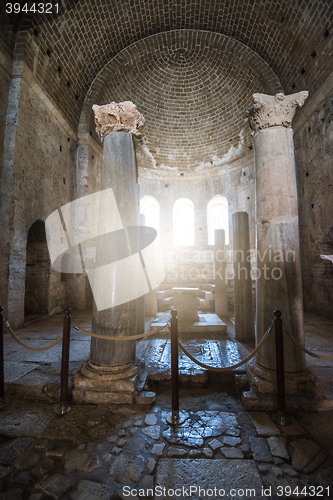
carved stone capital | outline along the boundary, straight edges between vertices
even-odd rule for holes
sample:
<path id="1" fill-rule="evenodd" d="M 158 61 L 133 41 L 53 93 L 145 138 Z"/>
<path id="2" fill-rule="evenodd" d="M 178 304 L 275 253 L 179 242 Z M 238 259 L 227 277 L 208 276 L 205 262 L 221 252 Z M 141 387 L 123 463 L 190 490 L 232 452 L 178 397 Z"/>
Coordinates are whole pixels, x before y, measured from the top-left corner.
<path id="1" fill-rule="evenodd" d="M 125 101 L 120 103 L 112 102 L 103 106 L 93 105 L 92 107 L 95 117 L 96 131 L 101 141 L 103 141 L 104 137 L 110 133 L 115 132 L 126 132 L 130 133 L 139 139 L 142 138 L 145 123 L 143 115 L 139 112 L 134 104 L 130 101 Z"/>
<path id="2" fill-rule="evenodd" d="M 297 107 L 302 107 L 308 95 L 308 91 L 304 91 L 293 94 L 287 96 L 282 93 L 278 93 L 274 96 L 259 93 L 253 94 L 253 105 L 247 111 L 250 126 L 252 130 L 252 135 L 261 130 L 270 127 L 276 126 L 291 127 L 292 120 L 295 114 Z"/>

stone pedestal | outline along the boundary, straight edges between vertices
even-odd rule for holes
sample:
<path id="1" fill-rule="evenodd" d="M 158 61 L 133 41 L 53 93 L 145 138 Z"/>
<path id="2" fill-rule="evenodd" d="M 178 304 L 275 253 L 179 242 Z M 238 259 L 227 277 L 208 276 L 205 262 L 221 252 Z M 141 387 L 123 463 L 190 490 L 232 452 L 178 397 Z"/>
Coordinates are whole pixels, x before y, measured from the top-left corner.
<path id="1" fill-rule="evenodd" d="M 235 308 L 235 339 L 241 341 L 254 341 L 255 337 L 254 324 L 254 311 L 252 293 L 252 283 L 251 274 L 250 251 L 249 228 L 248 214 L 245 212 L 237 212 L 232 215 L 233 235 L 233 250 L 234 272 L 234 286 Z"/>
<path id="2" fill-rule="evenodd" d="M 227 289 L 226 274 L 226 259 L 225 236 L 225 229 L 216 229 L 215 232 L 215 300 L 215 312 L 220 318 L 228 316 Z"/>
<path id="3" fill-rule="evenodd" d="M 255 273 L 256 285 L 256 340 L 258 344 L 274 317 L 274 310 L 279 309 L 282 313 L 283 324 L 302 344 L 304 340 L 303 323 L 303 310 L 299 237 L 297 193 L 293 138 L 291 123 L 297 107 L 303 105 L 308 93 L 301 92 L 288 96 L 279 93 L 275 96 L 254 93 L 254 105 L 249 111 L 249 122 L 253 132 L 256 175 L 256 224 L 257 236 L 256 241 L 257 261 Z M 273 333 L 257 355 L 256 362 L 256 376 L 249 379 L 257 381 L 253 391 L 261 401 L 264 396 L 269 399 L 274 392 L 275 368 L 275 349 Z M 287 335 L 284 335 L 284 352 L 286 380 L 294 373 L 303 373 L 302 385 L 293 385 L 294 397 L 301 397 L 297 392 L 302 386 L 302 394 L 312 394 L 313 383 L 306 368 L 304 353 L 294 345 Z M 263 373 L 268 370 L 271 378 L 264 378 Z M 258 408 L 262 404 L 258 400 Z"/>
<path id="4" fill-rule="evenodd" d="M 197 305 L 199 288 L 189 288 L 175 287 L 172 289 L 174 293 L 174 306 L 177 311 L 178 323 L 194 323 L 199 321 L 198 310 Z"/>
<path id="5" fill-rule="evenodd" d="M 103 245 L 99 245 L 97 240 L 96 259 L 97 264 L 104 259 L 106 255 L 110 255 L 110 262 L 116 262 L 111 268 L 104 265 L 98 275 L 99 280 L 107 279 L 109 295 L 111 299 L 120 294 L 124 298 L 117 301 L 115 306 L 98 310 L 95 301 L 93 307 L 92 329 L 94 333 L 115 337 L 137 335 L 137 294 L 130 279 L 125 279 L 124 274 L 125 270 L 119 259 L 119 245 L 122 245 L 123 258 L 128 258 L 131 263 L 132 282 L 136 281 L 139 276 L 135 271 L 139 247 L 139 240 L 130 239 L 127 226 L 139 226 L 139 194 L 135 153 L 132 134 L 141 135 L 140 115 L 132 103 L 113 103 L 104 107 L 94 107 L 96 124 L 100 137 L 104 137 L 101 182 L 102 189 L 112 188 L 123 227 L 122 232 L 118 231 L 120 244 L 108 245 L 103 239 Z M 78 402 L 97 403 L 101 402 L 134 403 L 138 368 L 134 367 L 136 340 L 119 341 L 102 339 L 92 337 L 91 341 L 90 360 L 83 366 L 79 375 L 74 382 L 73 399 Z M 118 113 L 116 121 L 114 117 Z"/>

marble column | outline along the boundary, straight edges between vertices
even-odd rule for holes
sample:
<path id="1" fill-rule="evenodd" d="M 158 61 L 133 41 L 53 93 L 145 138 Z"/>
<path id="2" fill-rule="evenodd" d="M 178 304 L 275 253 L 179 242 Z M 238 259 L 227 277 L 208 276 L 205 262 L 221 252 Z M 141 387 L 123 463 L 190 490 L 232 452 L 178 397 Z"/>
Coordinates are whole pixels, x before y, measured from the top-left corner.
<path id="1" fill-rule="evenodd" d="M 96 129 L 101 139 L 104 139 L 101 178 L 101 190 L 112 188 L 116 204 L 117 216 L 121 221 L 123 229 L 117 232 L 120 240 L 103 240 L 102 246 L 97 243 L 97 253 L 96 262 L 99 263 L 99 256 L 110 255 L 111 261 L 121 264 L 121 258 L 135 258 L 139 249 L 139 231 L 134 239 L 129 226 L 139 227 L 139 192 L 136 159 L 132 135 L 141 136 L 143 125 L 143 118 L 132 103 L 126 102 L 93 107 L 95 114 Z M 139 368 L 134 365 L 136 340 L 121 341 L 102 339 L 92 337 L 89 361 L 81 369 L 80 375 L 74 380 L 73 398 L 76 402 L 99 403 L 133 403 L 135 398 L 136 378 Z M 129 336 L 137 334 L 137 295 L 130 288 L 132 284 L 130 279 L 124 277 L 124 267 L 116 264 L 104 279 L 103 272 L 99 274 L 100 286 L 94 287 L 97 291 L 102 285 L 111 301 L 120 293 L 125 297 L 123 301 L 117 301 L 114 307 L 97 307 L 97 295 L 93 306 L 92 329 L 94 333 L 110 336 Z M 103 221 L 105 207 L 101 206 L 100 213 Z M 106 289 L 103 279 L 107 280 L 108 288 Z M 133 280 L 135 280 L 135 270 L 133 266 Z M 109 238 L 115 237 L 111 232 Z M 130 295 L 135 298 L 129 299 Z"/>
<path id="2" fill-rule="evenodd" d="M 289 96 L 280 93 L 273 96 L 262 94 L 253 94 L 253 107 L 248 110 L 249 123 L 252 130 L 255 156 L 256 182 L 256 246 L 257 260 L 255 272 L 256 284 L 256 339 L 258 344 L 274 317 L 274 310 L 281 310 L 284 325 L 302 344 L 304 340 L 303 321 L 303 309 L 299 236 L 296 172 L 294 155 L 293 132 L 291 125 L 297 107 L 302 107 L 309 92 L 300 92 Z M 306 369 L 304 353 L 291 342 L 285 333 L 284 338 L 284 352 L 286 379 L 287 409 L 308 407 L 310 398 L 320 398 L 320 389 L 314 375 Z M 262 399 L 262 405 L 254 404 L 254 408 L 275 408 L 275 351 L 274 336 L 272 335 L 257 355 L 256 362 L 249 365 L 248 369 L 252 390 Z"/>
<path id="3" fill-rule="evenodd" d="M 143 295 L 137 299 L 137 334 L 141 334 L 145 332 L 145 296 Z M 140 226 L 143 227 L 146 225 L 146 218 L 144 214 L 140 214 Z"/>
<path id="4" fill-rule="evenodd" d="M 255 337 L 254 324 L 254 307 L 252 295 L 252 284 L 251 273 L 250 252 L 249 221 L 247 212 L 237 212 L 232 215 L 233 239 L 234 282 L 235 319 L 235 334 L 236 340 L 243 341 L 254 341 Z"/>
<path id="5" fill-rule="evenodd" d="M 215 313 L 221 318 L 228 316 L 227 290 L 226 271 L 226 258 L 225 235 L 225 229 L 216 229 L 215 232 Z"/>

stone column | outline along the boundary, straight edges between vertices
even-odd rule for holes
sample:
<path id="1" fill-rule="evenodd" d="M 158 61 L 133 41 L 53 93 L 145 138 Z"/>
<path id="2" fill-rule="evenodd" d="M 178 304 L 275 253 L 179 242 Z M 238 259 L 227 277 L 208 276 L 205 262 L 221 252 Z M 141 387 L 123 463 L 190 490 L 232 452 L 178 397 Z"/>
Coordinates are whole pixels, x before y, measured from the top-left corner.
<path id="1" fill-rule="evenodd" d="M 302 343 L 304 338 L 303 325 L 303 312 L 297 193 L 293 138 L 291 123 L 297 107 L 302 107 L 309 92 L 300 92 L 292 95 L 277 94 L 273 96 L 262 94 L 253 94 L 254 103 L 248 114 L 254 142 L 256 177 L 256 250 L 257 254 L 256 309 L 256 338 L 258 343 L 271 323 L 276 309 L 281 311 L 284 326 Z M 320 397 L 320 390 L 314 376 L 306 368 L 304 354 L 284 335 L 285 372 L 289 372 L 286 380 L 287 408 L 301 409 L 302 405 L 309 407 L 309 398 Z M 275 408 L 275 397 L 269 398 L 269 393 L 275 393 L 275 354 L 274 335 L 268 341 L 259 352 L 255 363 L 250 364 L 248 368 L 252 390 L 262 399 L 262 405 L 254 404 L 254 407 Z"/>
<path id="2" fill-rule="evenodd" d="M 255 339 L 254 324 L 254 311 L 252 293 L 252 283 L 251 274 L 250 251 L 249 224 L 247 212 L 237 212 L 232 215 L 233 237 L 233 251 L 234 273 L 234 289 L 235 311 L 235 334 L 236 340 L 243 341 L 252 341 Z"/>
<path id="3" fill-rule="evenodd" d="M 141 334 L 145 332 L 145 296 L 143 295 L 137 299 L 137 334 Z M 146 225 L 146 218 L 144 214 L 140 214 L 140 226 L 143 227 Z"/>
<path id="4" fill-rule="evenodd" d="M 225 236 L 225 229 L 216 229 L 215 232 L 215 312 L 220 318 L 228 316 L 227 290 L 226 269 L 226 259 Z"/>
<path id="5" fill-rule="evenodd" d="M 105 255 L 115 256 L 119 250 L 119 244 L 123 246 L 124 258 L 138 253 L 139 236 L 136 244 L 127 230 L 128 226 L 139 226 L 139 195 L 136 160 L 132 134 L 140 137 L 143 126 L 143 118 L 132 103 L 126 102 L 93 107 L 95 114 L 96 129 L 102 141 L 104 137 L 101 185 L 103 190 L 112 188 L 123 229 L 118 232 L 121 243 L 107 245 L 104 240 L 101 248 L 97 245 L 97 263 L 102 252 L 105 261 Z M 134 403 L 136 379 L 138 368 L 134 365 L 136 340 L 120 341 L 91 338 L 90 360 L 81 369 L 81 374 L 74 381 L 73 397 L 76 402 L 100 403 L 104 402 Z M 94 333 L 110 336 L 126 336 L 135 335 L 137 330 L 137 301 L 135 295 L 131 290 L 133 299 L 125 302 L 124 288 L 131 286 L 130 280 L 123 277 L 124 268 L 116 264 L 107 277 L 109 298 L 112 298 L 122 292 L 124 296 L 124 302 L 113 307 L 98 309 L 94 299 L 92 329 Z M 105 286 L 103 273 L 100 273 L 101 286 Z M 99 212 L 103 220 L 104 209 L 102 205 Z"/>

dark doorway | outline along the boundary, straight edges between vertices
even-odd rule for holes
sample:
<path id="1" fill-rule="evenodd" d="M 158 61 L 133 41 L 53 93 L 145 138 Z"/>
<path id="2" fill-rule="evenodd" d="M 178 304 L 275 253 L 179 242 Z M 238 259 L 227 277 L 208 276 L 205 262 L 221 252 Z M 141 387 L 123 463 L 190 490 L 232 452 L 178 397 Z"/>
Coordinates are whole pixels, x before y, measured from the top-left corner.
<path id="1" fill-rule="evenodd" d="M 49 279 L 50 271 L 50 262 L 46 239 L 45 224 L 42 220 L 38 220 L 33 223 L 28 232 L 27 240 L 26 263 L 25 298 L 25 318 L 29 316 L 36 316 L 48 314 Z"/>

